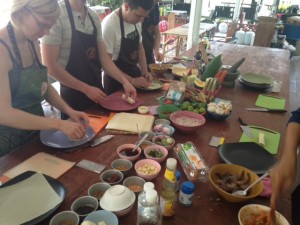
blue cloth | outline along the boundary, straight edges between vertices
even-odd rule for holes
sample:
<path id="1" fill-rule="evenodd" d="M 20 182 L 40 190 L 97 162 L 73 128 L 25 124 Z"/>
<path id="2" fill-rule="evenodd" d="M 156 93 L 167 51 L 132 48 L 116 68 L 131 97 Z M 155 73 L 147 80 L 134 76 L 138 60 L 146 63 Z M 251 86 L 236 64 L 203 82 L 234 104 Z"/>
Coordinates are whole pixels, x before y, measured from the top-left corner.
<path id="1" fill-rule="evenodd" d="M 292 115 L 289 120 L 288 123 L 292 122 L 299 123 L 300 125 L 300 108 L 298 108 L 298 109 L 292 112 Z"/>

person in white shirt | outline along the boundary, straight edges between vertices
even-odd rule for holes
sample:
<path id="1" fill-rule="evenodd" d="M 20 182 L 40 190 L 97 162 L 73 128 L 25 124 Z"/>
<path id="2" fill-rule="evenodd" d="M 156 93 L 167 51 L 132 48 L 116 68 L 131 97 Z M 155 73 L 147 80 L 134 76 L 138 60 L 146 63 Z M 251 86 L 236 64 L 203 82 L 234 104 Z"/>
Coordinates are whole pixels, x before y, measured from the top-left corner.
<path id="1" fill-rule="evenodd" d="M 45 36 L 41 41 L 42 56 L 43 62 L 48 68 L 49 74 L 61 83 L 61 95 L 66 102 L 74 108 L 78 110 L 83 110 L 97 103 L 100 103 L 106 96 L 103 90 L 102 81 L 102 72 L 101 67 L 111 75 L 112 79 L 116 81 L 125 91 L 125 95 L 136 98 L 136 90 L 130 83 L 123 72 L 119 70 L 108 56 L 106 52 L 106 48 L 105 44 L 102 40 L 101 27 L 97 14 L 86 6 L 86 0 L 63 0 L 59 2 L 61 11 L 61 14 L 57 22 L 50 31 L 49 35 Z"/>
<path id="2" fill-rule="evenodd" d="M 123 0 L 122 6 L 111 13 L 110 15 L 106 16 L 102 22 L 102 28 L 103 38 L 107 47 L 107 52 L 119 69 L 131 76 L 126 76 L 135 87 L 145 87 L 149 86 L 152 80 L 152 75 L 148 72 L 146 59 L 142 41 L 142 27 L 141 23 L 153 7 L 153 0 Z M 104 89 L 107 94 L 113 93 L 121 88 L 119 84 L 105 73 L 104 78 Z"/>

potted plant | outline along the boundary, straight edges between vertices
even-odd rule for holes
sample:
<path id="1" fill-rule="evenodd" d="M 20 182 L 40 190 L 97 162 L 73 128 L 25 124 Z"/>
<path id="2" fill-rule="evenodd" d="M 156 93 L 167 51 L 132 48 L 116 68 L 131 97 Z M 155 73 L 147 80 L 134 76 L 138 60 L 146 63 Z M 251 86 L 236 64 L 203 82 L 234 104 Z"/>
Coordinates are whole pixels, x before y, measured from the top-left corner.
<path id="1" fill-rule="evenodd" d="M 102 3 L 101 4 L 110 8 L 112 11 L 116 9 L 117 8 L 118 8 L 122 5 L 123 1 L 121 0 L 102 0 Z"/>

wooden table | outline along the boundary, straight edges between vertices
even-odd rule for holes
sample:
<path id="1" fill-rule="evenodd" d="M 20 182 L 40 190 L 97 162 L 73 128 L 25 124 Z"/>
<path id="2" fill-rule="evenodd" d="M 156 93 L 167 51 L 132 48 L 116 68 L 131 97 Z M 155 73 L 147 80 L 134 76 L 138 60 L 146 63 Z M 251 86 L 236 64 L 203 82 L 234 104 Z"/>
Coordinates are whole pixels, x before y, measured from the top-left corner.
<path id="1" fill-rule="evenodd" d="M 290 115 L 289 113 L 266 113 L 245 111 L 245 107 L 253 107 L 256 99 L 260 92 L 251 91 L 243 88 L 237 83 L 234 88 L 227 88 L 223 87 L 218 97 L 231 100 L 233 104 L 233 111 L 230 117 L 224 121 L 217 121 L 207 120 L 206 124 L 193 134 L 188 135 L 182 134 L 176 131 L 174 137 L 177 143 L 183 143 L 191 140 L 197 147 L 210 167 L 221 162 L 217 149 L 209 146 L 208 144 L 212 136 L 219 136 L 225 137 L 225 143 L 237 142 L 242 134 L 239 126 L 238 117 L 242 117 L 248 124 L 261 126 L 275 130 L 284 135 L 286 123 Z M 195 196 L 193 206 L 189 207 L 184 207 L 179 204 L 176 205 L 176 212 L 174 218 L 162 220 L 164 225 L 188 225 L 192 224 L 215 225 L 239 225 L 237 217 L 239 209 L 246 204 L 255 203 L 267 205 L 270 203 L 268 198 L 259 197 L 251 201 L 244 203 L 231 203 L 227 202 L 220 197 L 213 188 L 209 181 L 205 183 L 196 183 Z M 270 75 L 277 79 L 282 81 L 282 85 L 281 92 L 277 95 L 286 98 L 286 107 L 289 111 L 289 53 L 287 50 L 268 48 L 243 46 L 223 43 L 212 43 L 211 46 L 213 54 L 223 53 L 223 64 L 232 64 L 242 57 L 246 58 L 245 62 L 240 68 L 241 73 L 248 71 Z M 41 151 L 49 153 L 70 161 L 78 162 L 82 159 L 86 159 L 106 165 L 109 169 L 112 161 L 118 157 L 116 151 L 117 147 L 121 144 L 126 143 L 134 143 L 138 140 L 136 135 L 116 135 L 112 140 L 93 148 L 88 148 L 71 154 L 59 152 L 55 149 L 45 146 L 38 140 L 32 141 L 13 153 L 0 158 L 0 174 L 13 167 L 35 154 Z M 67 196 L 57 211 L 69 210 L 72 202 L 79 196 L 87 195 L 88 187 L 92 184 L 99 181 L 99 174 L 93 173 L 77 167 L 72 168 L 58 179 L 67 189 Z M 290 222 L 291 218 L 291 195 L 280 197 L 277 210 L 283 214 Z M 154 99 L 164 94 L 160 91 L 139 93 L 139 98 L 144 101 L 145 105 L 158 105 L 157 101 Z M 119 225 L 131 225 L 136 224 L 136 205 L 130 213 L 119 220 Z M 159 192 L 160 191 L 163 172 L 152 182 L 154 182 Z M 181 182 L 187 180 L 180 165 L 176 166 L 181 173 Z M 186 56 L 194 56 L 194 50 L 190 50 L 185 53 Z M 40 224 L 45 225 L 49 223 L 50 218 Z M 100 107 L 94 110 L 94 113 L 99 113 L 101 109 Z M 170 150 L 169 157 L 174 157 L 174 152 Z M 164 171 L 165 167 L 165 161 L 162 165 L 162 171 Z M 130 175 L 136 175 L 133 170 Z M 280 145 L 282 148 L 282 139 Z"/>
<path id="2" fill-rule="evenodd" d="M 187 39 L 189 26 L 189 23 L 181 26 L 176 27 L 168 30 L 161 33 L 162 34 L 164 38 L 162 39 L 167 40 L 168 40 L 168 37 L 172 37 L 176 39 L 175 41 L 176 41 L 175 49 L 176 51 L 175 56 L 178 56 L 179 54 L 180 46 L 182 45 L 183 41 Z M 199 37 L 202 38 L 206 35 L 210 36 L 210 32 L 211 33 L 213 34 L 216 27 L 216 24 L 204 23 L 200 23 Z M 161 47 L 164 48 L 164 47 L 165 46 Z"/>

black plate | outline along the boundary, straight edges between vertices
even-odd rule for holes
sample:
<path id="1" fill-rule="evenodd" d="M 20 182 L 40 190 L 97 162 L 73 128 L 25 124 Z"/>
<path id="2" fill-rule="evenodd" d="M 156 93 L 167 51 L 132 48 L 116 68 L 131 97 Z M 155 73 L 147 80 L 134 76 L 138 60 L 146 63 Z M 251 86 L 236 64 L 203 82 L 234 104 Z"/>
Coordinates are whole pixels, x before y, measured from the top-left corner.
<path id="1" fill-rule="evenodd" d="M 62 200 L 64 199 L 66 194 L 66 190 L 65 188 L 60 182 L 53 178 L 44 174 L 43 175 L 47 181 Z M 1 188 L 2 188 L 16 184 L 30 177 L 36 173 L 37 172 L 31 171 L 27 171 L 15 177 L 4 184 L 0 187 Z M 49 216 L 60 206 L 63 201 L 54 208 L 45 213 L 44 214 L 37 217 L 32 220 L 22 224 L 23 225 L 34 225 L 39 223 L 44 220 Z"/>
<path id="2" fill-rule="evenodd" d="M 218 146 L 218 151 L 220 156 L 224 162 L 231 164 L 235 164 L 243 166 L 253 171 L 257 174 L 263 174 L 269 170 L 273 166 L 276 161 L 276 158 L 262 147 L 256 143 L 252 142 L 240 142 L 236 143 L 229 143 Z"/>

